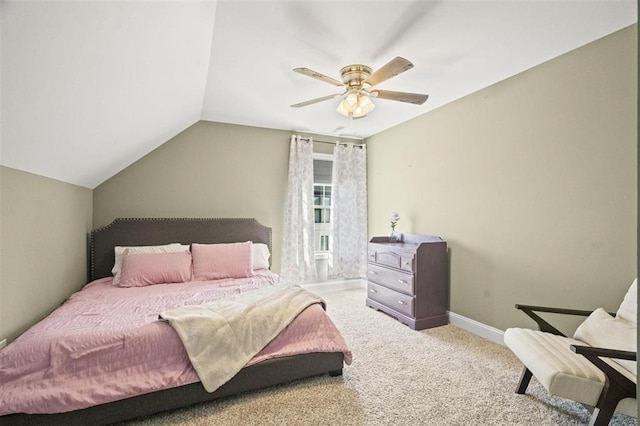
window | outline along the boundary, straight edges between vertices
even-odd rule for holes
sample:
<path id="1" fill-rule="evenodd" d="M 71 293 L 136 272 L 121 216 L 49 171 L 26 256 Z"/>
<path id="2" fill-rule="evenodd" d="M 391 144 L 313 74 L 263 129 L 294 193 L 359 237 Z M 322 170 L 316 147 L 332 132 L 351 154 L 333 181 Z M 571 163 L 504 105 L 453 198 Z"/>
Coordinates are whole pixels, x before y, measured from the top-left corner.
<path id="1" fill-rule="evenodd" d="M 318 184 L 314 184 L 314 207 L 315 223 L 330 223 L 331 194 L 331 185 Z"/>
<path id="2" fill-rule="evenodd" d="M 314 246 L 316 252 L 329 252 L 331 206 L 331 198 L 332 188 L 331 183 L 333 162 L 332 161 L 332 155 L 314 154 L 314 201 L 315 241 Z"/>

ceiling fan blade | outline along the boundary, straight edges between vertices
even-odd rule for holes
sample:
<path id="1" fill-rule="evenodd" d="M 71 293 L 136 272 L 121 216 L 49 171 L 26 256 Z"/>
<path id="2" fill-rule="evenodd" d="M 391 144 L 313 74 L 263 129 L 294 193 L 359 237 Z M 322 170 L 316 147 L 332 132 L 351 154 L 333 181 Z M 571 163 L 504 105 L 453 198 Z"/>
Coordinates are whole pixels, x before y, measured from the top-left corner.
<path id="1" fill-rule="evenodd" d="M 421 105 L 428 99 L 429 95 L 425 94 L 421 94 L 413 93 L 392 91 L 380 90 L 376 90 L 371 92 L 372 96 L 382 99 L 397 101 L 419 105 Z"/>
<path id="2" fill-rule="evenodd" d="M 291 105 L 291 107 L 296 108 L 302 107 L 320 102 L 336 98 L 344 94 L 345 93 L 337 93 L 339 94 L 334 94 L 318 98 L 317 98 L 303 102 Z"/>
<path id="3" fill-rule="evenodd" d="M 293 71 L 313 78 L 332 84 L 339 87 L 345 86 L 346 85 L 342 82 L 330 77 L 307 68 L 295 68 Z"/>
<path id="4" fill-rule="evenodd" d="M 401 57 L 396 57 L 383 66 L 377 70 L 368 78 L 363 83 L 368 84 L 372 87 L 380 83 L 398 75 L 410 69 L 414 66 L 411 62 Z"/>

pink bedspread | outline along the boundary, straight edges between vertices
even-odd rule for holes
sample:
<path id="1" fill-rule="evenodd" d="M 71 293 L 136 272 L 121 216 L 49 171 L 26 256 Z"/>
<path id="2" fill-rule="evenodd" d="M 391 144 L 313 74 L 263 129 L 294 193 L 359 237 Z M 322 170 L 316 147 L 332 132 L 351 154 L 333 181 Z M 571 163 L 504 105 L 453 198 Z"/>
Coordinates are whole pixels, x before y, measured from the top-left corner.
<path id="1" fill-rule="evenodd" d="M 158 313 L 170 308 L 203 303 L 276 283 L 278 277 L 267 270 L 253 277 L 237 280 L 225 280 L 156 285 L 136 288 L 122 288 L 111 285 L 112 278 L 99 279 L 89 284 L 44 320 L 34 326 L 0 352 L 0 415 L 15 413 L 57 413 L 75 410 L 172 387 L 193 383 L 199 380 L 176 333 L 170 325 L 158 320 Z M 351 354 L 341 334 L 319 305 L 313 305 L 298 316 L 296 320 L 246 365 L 250 365 L 272 358 L 314 352 L 344 352 L 346 364 L 351 363 Z"/>

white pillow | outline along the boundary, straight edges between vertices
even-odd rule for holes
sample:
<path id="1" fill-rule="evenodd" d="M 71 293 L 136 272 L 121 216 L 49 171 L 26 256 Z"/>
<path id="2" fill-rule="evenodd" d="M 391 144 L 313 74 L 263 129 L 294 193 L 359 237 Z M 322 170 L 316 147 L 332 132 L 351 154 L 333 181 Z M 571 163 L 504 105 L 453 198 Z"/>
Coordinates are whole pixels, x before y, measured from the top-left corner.
<path id="1" fill-rule="evenodd" d="M 637 352 L 637 342 L 636 325 L 627 321 L 613 317 L 602 308 L 599 308 L 593 312 L 589 316 L 577 329 L 574 335 L 575 339 L 582 341 L 592 346 L 597 347 Z M 612 359 L 635 375 L 637 375 L 637 366 L 635 361 Z"/>
<path id="2" fill-rule="evenodd" d="M 159 253 L 185 252 L 190 253 L 189 245 L 182 245 L 179 243 L 171 243 L 171 244 L 155 246 L 117 246 L 114 248 L 115 256 L 115 261 L 114 266 L 112 269 L 112 273 L 114 276 L 113 285 L 120 285 L 122 264 L 125 256 L 129 254 Z"/>
<path id="3" fill-rule="evenodd" d="M 616 317 L 617 318 L 636 324 L 637 322 L 637 277 L 628 290 L 617 312 Z"/>
<path id="4" fill-rule="evenodd" d="M 254 270 L 263 269 L 269 269 L 269 260 L 270 254 L 269 249 L 267 245 L 262 243 L 252 243 L 252 252 L 253 266 L 252 266 Z"/>

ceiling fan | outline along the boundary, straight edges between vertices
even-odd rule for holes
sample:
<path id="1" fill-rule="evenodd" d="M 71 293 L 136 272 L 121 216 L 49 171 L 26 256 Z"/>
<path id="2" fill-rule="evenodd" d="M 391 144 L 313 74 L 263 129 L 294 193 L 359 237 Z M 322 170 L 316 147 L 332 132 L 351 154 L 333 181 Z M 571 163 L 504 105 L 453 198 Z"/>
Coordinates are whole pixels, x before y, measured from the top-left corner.
<path id="1" fill-rule="evenodd" d="M 421 105 L 427 100 L 428 95 L 422 94 L 374 89 L 373 87 L 414 67 L 411 62 L 401 57 L 396 57 L 374 72 L 369 66 L 358 64 L 345 66 L 341 70 L 342 82 L 333 78 L 306 68 L 295 68 L 293 71 L 334 85 L 345 89 L 343 92 L 322 97 L 291 105 L 291 107 L 298 108 L 339 97 L 343 98 L 336 110 L 345 116 L 355 119 L 364 117 L 374 109 L 375 105 L 371 99 L 371 97 Z"/>

